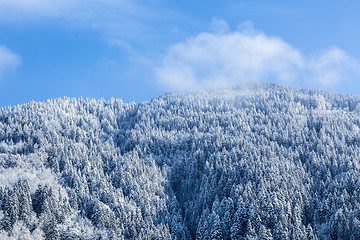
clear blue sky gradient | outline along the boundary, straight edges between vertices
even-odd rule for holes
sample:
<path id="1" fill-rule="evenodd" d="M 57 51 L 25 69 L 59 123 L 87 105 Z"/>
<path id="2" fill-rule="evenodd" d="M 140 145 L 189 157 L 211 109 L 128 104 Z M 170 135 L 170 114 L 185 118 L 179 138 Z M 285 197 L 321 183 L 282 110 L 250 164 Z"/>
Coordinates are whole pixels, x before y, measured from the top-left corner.
<path id="1" fill-rule="evenodd" d="M 135 1 L 129 5 L 126 0 L 117 2 L 110 0 L 88 6 L 79 4 L 75 7 L 70 6 L 63 12 L 57 9 L 36 11 L 30 8 L 19 10 L 15 3 L 9 7 L 0 0 L 0 44 L 21 58 L 21 64 L 14 69 L 5 72 L 0 78 L 0 107 L 66 96 L 72 97 L 121 98 L 126 102 L 132 101 L 139 102 L 151 99 L 170 91 L 156 82 L 151 66 L 155 61 L 160 61 L 170 47 L 202 32 L 208 32 L 213 18 L 226 20 L 232 30 L 245 21 L 251 21 L 256 29 L 269 36 L 279 37 L 285 42 L 305 55 L 311 55 L 333 46 L 340 48 L 357 61 L 360 61 L 360 13 L 360 1 L 264 1 L 237 1 L 217 0 L 195 1 L 186 0 L 180 1 L 165 1 L 161 0 L 145 1 Z M 342 93 L 360 94 L 360 79 L 353 79 L 352 84 L 339 84 L 333 91 Z M 39 5 L 46 1 L 38 0 Z M 293 86 L 303 87 L 300 83 Z"/>

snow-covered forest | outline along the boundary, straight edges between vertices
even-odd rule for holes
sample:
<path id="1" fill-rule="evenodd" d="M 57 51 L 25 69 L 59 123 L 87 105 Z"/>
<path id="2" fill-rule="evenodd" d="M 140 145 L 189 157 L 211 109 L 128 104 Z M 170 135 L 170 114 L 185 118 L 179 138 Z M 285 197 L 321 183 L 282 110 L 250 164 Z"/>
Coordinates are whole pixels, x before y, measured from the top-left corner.
<path id="1" fill-rule="evenodd" d="M 64 98 L 32 103 L 0 109 L 0 239 L 231 239 L 280 239 L 360 239 L 360 97 L 309 90 L 297 90 L 273 84 L 254 84 L 240 84 L 236 87 L 167 95 L 142 103 L 124 103 L 119 99 L 103 100 Z"/>

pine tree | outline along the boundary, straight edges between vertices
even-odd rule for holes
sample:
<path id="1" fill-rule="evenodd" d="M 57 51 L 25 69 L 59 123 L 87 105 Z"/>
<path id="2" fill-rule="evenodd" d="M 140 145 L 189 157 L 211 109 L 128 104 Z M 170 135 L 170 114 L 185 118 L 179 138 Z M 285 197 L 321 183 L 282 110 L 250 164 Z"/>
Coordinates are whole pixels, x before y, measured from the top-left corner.
<path id="1" fill-rule="evenodd" d="M 350 238 L 351 240 L 360 239 L 360 222 L 355 216 L 354 219 L 352 221 L 351 236 Z"/>
<path id="2" fill-rule="evenodd" d="M 13 226 L 17 220 L 18 219 L 19 211 L 19 204 L 18 200 L 17 191 L 12 189 L 9 189 L 7 195 L 6 193 L 6 197 L 4 207 L 4 217 L 2 223 L 3 227 L 7 232 L 11 232 Z"/>
<path id="3" fill-rule="evenodd" d="M 43 207 L 46 195 L 47 195 L 47 186 L 44 187 L 44 188 L 40 185 L 39 185 L 36 190 L 33 196 L 32 197 L 32 205 L 33 211 L 37 214 L 38 218 L 44 210 L 43 211 Z"/>
<path id="4" fill-rule="evenodd" d="M 259 235 L 259 240 L 270 240 L 274 239 L 272 237 L 271 231 L 268 229 L 263 225 L 260 226 Z"/>
<path id="5" fill-rule="evenodd" d="M 213 218 L 212 221 L 213 222 L 210 234 L 210 239 L 213 240 L 218 240 L 223 239 L 223 231 L 222 227 L 223 225 L 218 215 L 214 212 L 213 212 L 210 217 Z"/>
<path id="6" fill-rule="evenodd" d="M 55 218 L 51 212 L 46 212 L 45 216 L 47 217 L 43 219 L 43 229 L 45 237 L 46 240 L 58 240 L 59 238 L 59 231 L 57 223 Z"/>
<path id="7" fill-rule="evenodd" d="M 18 182 L 19 192 L 19 219 L 26 223 L 30 220 L 32 213 L 32 207 L 31 198 L 30 189 L 28 181 L 20 181 Z"/>

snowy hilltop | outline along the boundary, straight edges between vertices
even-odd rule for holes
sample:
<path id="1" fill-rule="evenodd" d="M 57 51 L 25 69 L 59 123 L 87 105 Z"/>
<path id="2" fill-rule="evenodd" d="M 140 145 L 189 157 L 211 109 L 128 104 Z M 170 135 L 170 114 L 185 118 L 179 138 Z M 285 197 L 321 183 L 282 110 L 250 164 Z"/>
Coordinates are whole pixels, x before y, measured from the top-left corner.
<path id="1" fill-rule="evenodd" d="M 309 90 L 299 90 L 272 84 L 249 84 L 232 87 L 166 95 L 144 103 L 124 103 L 119 99 L 103 100 L 66 98 L 49 100 L 0 109 L 0 239 L 264 239 L 360 239 L 360 97 Z"/>

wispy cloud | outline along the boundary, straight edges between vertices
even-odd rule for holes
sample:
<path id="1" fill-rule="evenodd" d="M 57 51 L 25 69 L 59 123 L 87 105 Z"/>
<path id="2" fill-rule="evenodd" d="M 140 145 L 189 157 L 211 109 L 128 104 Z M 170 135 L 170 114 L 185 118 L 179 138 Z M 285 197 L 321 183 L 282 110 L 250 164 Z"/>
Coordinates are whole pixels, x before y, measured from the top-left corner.
<path id="1" fill-rule="evenodd" d="M 56 22 L 74 29 L 89 30 L 99 32 L 107 41 L 110 39 L 118 39 L 128 44 L 134 42 L 145 44 L 144 38 L 150 41 L 158 37 L 166 36 L 169 32 L 163 33 L 164 29 L 168 29 L 171 24 L 164 24 L 175 20 L 188 21 L 187 17 L 178 12 L 168 8 L 156 0 L 145 1 L 141 0 L 87 0 L 89 1 L 77 0 L 0 0 L 0 25 L 8 25 L 12 26 L 13 23 L 20 23 L 22 26 L 28 23 L 35 24 L 42 24 L 48 20 L 50 23 Z"/>
<path id="2" fill-rule="evenodd" d="M 3 76 L 6 72 L 15 70 L 15 68 L 21 64 L 21 59 L 19 56 L 12 52 L 7 48 L 3 46 L 0 46 L 0 82 L 3 77 Z"/>
<path id="3" fill-rule="evenodd" d="M 312 81 L 323 87 L 327 87 L 331 88 L 344 83 L 355 80 L 360 78 L 360 67 L 359 62 L 355 59 L 349 56 L 345 51 L 340 49 L 337 47 L 332 47 L 319 54 L 309 57 L 307 63 L 307 70 L 309 71 L 308 75 L 304 74 L 307 78 L 307 82 Z"/>
<path id="4" fill-rule="evenodd" d="M 43 20 L 43 18 L 53 18 L 67 21 L 73 25 L 80 25 L 84 27 L 104 28 L 113 30 L 120 27 L 136 27 L 140 19 L 153 19 L 160 18 L 158 13 L 168 16 L 170 13 L 156 5 L 156 1 L 128 0 L 90 0 L 86 1 L 78 0 L 19 0 L 0 0 L 0 19 L 4 21 L 18 21 L 22 22 L 29 19 L 34 20 Z"/>
<path id="5" fill-rule="evenodd" d="M 30 19 L 35 20 L 46 18 L 56 18 L 64 20 L 68 20 L 77 25 L 78 24 L 86 25 L 88 27 L 92 27 L 106 23 L 109 28 L 115 23 L 115 20 L 119 21 L 124 20 L 131 21 L 131 17 L 136 17 L 145 16 L 149 12 L 146 4 L 139 4 L 137 0 L 90 0 L 85 2 L 81 0 L 54 0 L 50 1 L 46 0 L 0 0 L 0 18 L 4 21 L 22 21 Z"/>
<path id="6" fill-rule="evenodd" d="M 0 18 L 3 19 L 12 20 L 26 18 L 32 16 L 40 17 L 41 16 L 53 16 L 61 14 L 71 9 L 75 8 L 77 4 L 77 0 L 72 1 L 70 0 L 55 0 L 51 1 L 43 0 L 29 0 L 25 1 L 21 0 L 2 0 L 0 3 Z"/>
<path id="7" fill-rule="evenodd" d="M 108 43 L 109 45 L 117 48 L 129 54 L 130 55 L 134 55 L 138 54 L 136 52 L 131 45 L 124 41 L 117 39 L 113 39 L 113 38 L 108 41 Z"/>
<path id="8" fill-rule="evenodd" d="M 214 19 L 212 25 L 213 33 L 201 33 L 182 42 L 176 44 L 169 49 L 161 61 L 153 68 L 158 81 L 164 88 L 172 90 L 186 90 L 206 87 L 221 86 L 246 81 L 268 81 L 292 84 L 300 82 L 304 83 L 309 87 L 333 87 L 342 82 L 360 76 L 360 66 L 358 62 L 349 56 L 341 49 L 333 47 L 318 54 L 307 56 L 278 37 L 269 36 L 253 28 L 251 22 L 246 22 L 240 25 L 236 31 L 231 31 L 225 21 Z"/>

